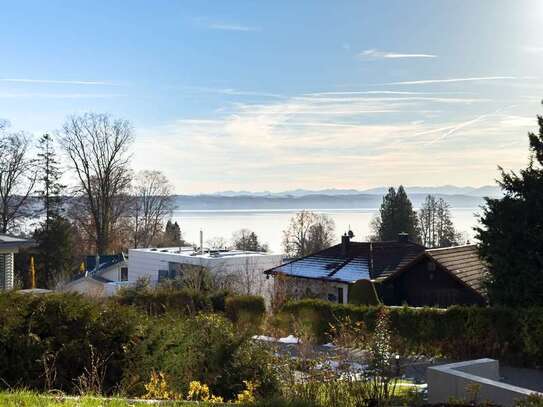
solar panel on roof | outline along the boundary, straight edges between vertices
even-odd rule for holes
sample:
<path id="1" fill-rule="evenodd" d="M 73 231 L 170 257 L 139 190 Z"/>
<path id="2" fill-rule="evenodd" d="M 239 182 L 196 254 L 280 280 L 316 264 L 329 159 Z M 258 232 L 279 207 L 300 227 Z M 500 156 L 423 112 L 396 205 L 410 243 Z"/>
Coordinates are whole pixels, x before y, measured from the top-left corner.
<path id="1" fill-rule="evenodd" d="M 367 258 L 360 257 L 353 259 L 344 265 L 346 259 L 324 257 L 318 256 L 312 256 L 283 266 L 278 269 L 279 272 L 292 276 L 297 277 L 337 280 L 347 282 L 352 282 L 364 279 L 370 279 L 369 270 Z"/>
<path id="2" fill-rule="evenodd" d="M 338 266 L 343 263 L 343 259 L 316 256 L 312 256 L 283 266 L 277 271 L 293 276 L 316 278 L 325 278 Z"/>
<path id="3" fill-rule="evenodd" d="M 345 265 L 338 270 L 332 277 L 339 280 L 351 283 L 359 280 L 366 279 L 370 279 L 368 262 L 367 258 L 359 257 L 351 260 Z"/>

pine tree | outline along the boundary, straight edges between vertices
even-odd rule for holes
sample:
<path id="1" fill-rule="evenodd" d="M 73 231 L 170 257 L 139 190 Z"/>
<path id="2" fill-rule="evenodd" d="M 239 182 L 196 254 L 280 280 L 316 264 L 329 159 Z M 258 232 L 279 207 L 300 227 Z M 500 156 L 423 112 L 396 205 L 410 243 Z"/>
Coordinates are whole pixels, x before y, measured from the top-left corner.
<path id="1" fill-rule="evenodd" d="M 185 243 L 182 237 L 180 227 L 177 221 L 175 222 L 168 220 L 165 227 L 164 231 L 161 246 L 181 246 Z"/>
<path id="2" fill-rule="evenodd" d="M 39 150 L 37 164 L 39 174 L 39 180 L 43 188 L 40 192 L 44 206 L 45 218 L 45 223 L 44 225 L 47 231 L 50 222 L 53 218 L 60 215 L 62 207 L 62 192 L 66 187 L 59 182 L 61 176 L 61 172 L 59 166 L 53 144 L 53 138 L 48 134 L 44 134 L 39 141 Z"/>
<path id="3" fill-rule="evenodd" d="M 488 296 L 492 303 L 514 306 L 524 306 L 543 305 L 543 137 L 543 116 L 538 116 L 539 134 L 529 133 L 530 163 L 518 173 L 504 171 L 500 166 L 501 178 L 498 182 L 505 195 L 500 199 L 486 199 L 486 206 L 480 220 L 481 226 L 476 229 L 477 237 L 480 241 L 480 255 L 488 265 L 490 275 L 487 282 Z"/>
<path id="4" fill-rule="evenodd" d="M 384 241 L 397 239 L 399 233 L 407 233 L 411 241 L 420 241 L 420 235 L 417 215 L 413 208 L 412 204 L 407 195 L 403 186 L 400 185 L 397 192 L 392 186 L 385 195 L 379 211 L 379 214 L 372 224 L 374 231 L 374 235 L 371 239 Z"/>
<path id="5" fill-rule="evenodd" d="M 34 238 L 38 244 L 37 267 L 38 282 L 40 286 L 53 287 L 55 283 L 70 274 L 74 265 L 73 255 L 74 251 L 74 233 L 71 223 L 61 215 L 63 202 L 62 194 L 65 186 L 60 183 L 61 172 L 54 148 L 52 136 L 45 134 L 40 138 L 38 158 L 36 162 L 39 175 L 39 179 L 42 189 L 39 193 L 41 197 L 45 217 L 40 226 L 34 233 Z"/>

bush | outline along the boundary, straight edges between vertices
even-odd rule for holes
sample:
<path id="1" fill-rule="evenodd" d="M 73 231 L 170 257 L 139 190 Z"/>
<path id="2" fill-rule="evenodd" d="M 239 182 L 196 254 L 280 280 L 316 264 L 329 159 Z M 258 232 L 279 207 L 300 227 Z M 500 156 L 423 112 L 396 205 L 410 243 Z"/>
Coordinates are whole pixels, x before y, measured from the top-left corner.
<path id="1" fill-rule="evenodd" d="M 471 306 L 455 306 L 445 310 L 432 308 L 388 307 L 393 335 L 402 352 L 461 359 L 484 357 L 493 357 L 510 363 L 537 366 L 543 366 L 543 343 L 540 339 L 543 335 L 543 308 L 529 308 L 519 309 L 494 307 L 488 308 Z M 316 340 L 322 343 L 330 340 L 333 333 L 333 326 L 339 322 L 347 319 L 353 322 L 362 321 L 371 332 L 375 327 L 376 316 L 381 306 L 365 306 L 343 305 L 317 300 L 303 300 L 285 304 L 275 317 L 275 323 L 291 333 L 295 324 L 301 324 L 312 333 Z"/>
<path id="2" fill-rule="evenodd" d="M 225 305 L 226 299 L 230 294 L 231 293 L 227 290 L 220 290 L 210 294 L 209 296 L 212 306 L 214 312 L 225 312 Z"/>
<path id="3" fill-rule="evenodd" d="M 156 316 L 170 312 L 180 314 L 193 315 L 200 311 L 212 311 L 212 304 L 208 296 L 202 292 L 193 290 L 186 288 L 178 288 L 174 286 L 159 286 L 155 288 L 151 288 L 146 285 L 137 285 L 134 287 L 128 287 L 121 290 L 114 298 L 119 304 L 133 306 L 137 308 L 151 316 Z"/>
<path id="4" fill-rule="evenodd" d="M 25 295 L 16 293 L 0 294 L 0 387 L 10 387 L 23 386 L 30 389 L 39 390 L 55 388 L 70 393 L 77 392 L 78 378 L 92 379 L 95 386 L 98 382 L 101 388 L 95 390 L 99 392 L 110 393 L 114 391 L 123 369 L 129 347 L 138 327 L 136 314 L 128 309 L 97 303 L 76 294 Z M 105 367 L 96 373 L 102 377 L 89 378 L 88 374 L 97 363 Z"/>
<path id="5" fill-rule="evenodd" d="M 127 394 L 138 396 L 145 394 L 144 384 L 148 382 L 154 370 L 165 374 L 172 391 L 186 395 L 191 380 L 207 384 L 213 394 L 230 399 L 244 389 L 243 380 L 258 383 L 261 395 L 269 395 L 275 393 L 278 387 L 273 370 L 272 356 L 269 352 L 250 340 L 237 334 L 231 322 L 218 314 L 200 314 L 195 317 L 182 319 L 169 315 L 154 319 L 140 338 L 132 352 L 124 371 L 123 388 Z"/>
<path id="6" fill-rule="evenodd" d="M 239 327 L 252 332 L 257 332 L 263 321 L 266 311 L 265 303 L 263 298 L 259 296 L 230 296 L 226 298 L 225 305 L 225 312 L 227 317 Z"/>

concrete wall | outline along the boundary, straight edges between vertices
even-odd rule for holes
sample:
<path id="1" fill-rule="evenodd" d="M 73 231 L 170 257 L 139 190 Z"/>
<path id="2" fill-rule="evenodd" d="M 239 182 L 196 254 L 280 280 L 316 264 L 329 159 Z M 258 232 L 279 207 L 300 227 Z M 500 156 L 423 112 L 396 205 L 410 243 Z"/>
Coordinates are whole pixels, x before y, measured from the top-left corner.
<path id="1" fill-rule="evenodd" d="M 499 361 L 491 359 L 480 359 L 432 367 L 427 368 L 428 396 L 428 402 L 432 404 L 448 401 L 452 398 L 468 401 L 474 396 L 470 388 L 478 387 L 477 396 L 477 402 L 489 401 L 504 406 L 513 406 L 517 400 L 522 399 L 536 392 L 530 390 L 500 382 Z"/>

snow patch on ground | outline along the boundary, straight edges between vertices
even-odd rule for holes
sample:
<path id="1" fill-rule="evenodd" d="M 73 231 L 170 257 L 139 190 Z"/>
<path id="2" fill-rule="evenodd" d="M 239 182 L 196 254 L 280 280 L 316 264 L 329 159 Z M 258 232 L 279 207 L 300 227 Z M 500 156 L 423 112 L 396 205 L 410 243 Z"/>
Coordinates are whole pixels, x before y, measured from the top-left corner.
<path id="1" fill-rule="evenodd" d="M 257 335 L 252 337 L 252 339 L 267 342 L 276 342 L 284 344 L 299 344 L 300 340 L 294 336 L 293 335 L 289 335 L 286 337 L 280 338 L 276 338 L 268 336 L 262 335 Z"/>

